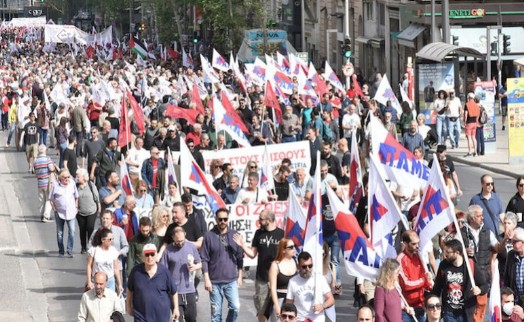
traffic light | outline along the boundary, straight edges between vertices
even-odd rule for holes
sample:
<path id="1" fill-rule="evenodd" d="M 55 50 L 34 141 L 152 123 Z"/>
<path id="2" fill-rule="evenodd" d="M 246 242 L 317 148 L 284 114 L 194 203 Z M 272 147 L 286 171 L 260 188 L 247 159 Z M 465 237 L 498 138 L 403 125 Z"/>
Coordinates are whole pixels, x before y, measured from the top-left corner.
<path id="1" fill-rule="evenodd" d="M 510 41 L 511 37 L 510 35 L 505 35 L 504 33 L 503 38 L 503 54 L 506 55 L 510 53 L 511 51 L 510 47 L 511 43 Z"/>
<path id="2" fill-rule="evenodd" d="M 460 45 L 459 44 L 458 39 L 460 38 L 457 36 L 452 36 L 452 44 L 456 46 Z"/>
<path id="3" fill-rule="evenodd" d="M 193 43 L 196 44 L 200 41 L 200 32 L 198 31 L 194 31 L 193 34 Z"/>
<path id="4" fill-rule="evenodd" d="M 347 36 L 344 40 L 344 42 L 342 48 L 343 54 L 346 59 L 348 59 L 350 58 L 352 53 L 351 50 L 351 39 L 348 37 Z"/>
<path id="5" fill-rule="evenodd" d="M 498 44 L 497 42 L 493 42 L 490 44 L 491 48 L 491 55 L 498 55 Z"/>
<path id="6" fill-rule="evenodd" d="M 267 22 L 266 27 L 269 29 L 275 29 L 277 26 L 277 22 L 275 20 L 271 19 L 270 18 Z"/>

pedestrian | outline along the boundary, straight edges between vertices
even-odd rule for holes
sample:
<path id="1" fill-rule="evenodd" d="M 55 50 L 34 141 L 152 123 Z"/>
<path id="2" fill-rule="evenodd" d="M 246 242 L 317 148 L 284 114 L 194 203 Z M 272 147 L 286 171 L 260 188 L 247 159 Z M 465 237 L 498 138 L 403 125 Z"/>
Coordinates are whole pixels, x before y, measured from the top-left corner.
<path id="1" fill-rule="evenodd" d="M 476 156 L 477 142 L 475 137 L 478 120 L 480 113 L 480 109 L 479 105 L 475 101 L 475 95 L 472 93 L 468 93 L 468 100 L 465 107 L 464 112 L 464 116 L 465 132 L 467 140 L 468 148 L 468 152 L 464 157 Z"/>
<path id="2" fill-rule="evenodd" d="M 485 174 L 480 177 L 481 185 L 481 191 L 471 198 L 469 205 L 477 205 L 482 208 L 485 220 L 484 221 L 486 227 L 496 235 L 499 236 L 499 227 L 502 222 L 504 215 L 504 210 L 502 207 L 502 203 L 495 191 L 494 180 L 491 175 Z"/>
<path id="3" fill-rule="evenodd" d="M 111 229 L 103 228 L 97 235 L 93 242 L 92 247 L 89 249 L 87 261 L 87 271 L 86 269 L 87 277 L 86 288 L 91 289 L 93 288 L 93 279 L 96 273 L 103 272 L 107 275 L 107 288 L 117 292 L 117 294 L 121 294 L 123 291 L 123 285 L 119 262 L 119 253 L 117 249 L 112 246 L 113 236 Z"/>
<path id="4" fill-rule="evenodd" d="M 516 187 L 517 191 L 513 197 L 509 201 L 506 208 L 505 212 L 512 212 L 516 214 L 518 219 L 518 223 L 519 227 L 524 227 L 524 224 L 522 219 L 524 211 L 524 176 L 519 176 L 516 181 Z"/>
<path id="5" fill-rule="evenodd" d="M 501 314 L 502 312 L 501 321 L 521 322 L 524 318 L 524 311 L 521 305 L 515 304 L 515 292 L 511 288 L 507 287 L 503 287 L 500 291 L 501 295 Z"/>
<path id="6" fill-rule="evenodd" d="M 445 145 L 446 140 L 448 131 L 446 115 L 445 115 L 448 103 L 447 101 L 448 95 L 445 90 L 439 90 L 436 98 L 433 104 L 435 113 L 437 113 L 436 118 L 437 143 L 440 145 L 442 144 Z"/>
<path id="7" fill-rule="evenodd" d="M 25 124 L 21 133 L 20 142 L 21 147 L 23 143 L 25 147 L 26 158 L 28 165 L 28 172 L 34 173 L 33 163 L 37 156 L 39 135 L 37 123 L 35 121 L 35 117 L 34 113 L 29 113 L 29 121 Z"/>
<path id="8" fill-rule="evenodd" d="M 246 188 L 242 188 L 238 194 L 235 203 L 249 204 L 258 203 L 256 202 L 264 203 L 268 203 L 268 197 L 267 193 L 265 189 L 261 189 L 258 187 L 259 179 L 259 174 L 256 172 L 250 172 L 248 175 L 248 185 Z"/>
<path id="9" fill-rule="evenodd" d="M 290 303 L 284 303 L 281 310 L 282 314 L 281 313 L 279 317 L 280 319 L 279 320 L 283 322 L 288 321 L 295 321 L 297 317 L 297 309 L 295 305 Z"/>
<path id="10" fill-rule="evenodd" d="M 108 208 L 119 208 L 124 204 L 126 197 L 125 193 L 120 185 L 120 179 L 116 171 L 112 170 L 108 170 L 105 174 L 105 179 L 106 185 L 99 188 L 99 192 L 101 203 L 101 209 L 104 210 Z"/>
<path id="11" fill-rule="evenodd" d="M 178 289 L 178 300 L 180 316 L 181 320 L 187 322 L 197 322 L 196 291 L 193 279 L 197 270 L 202 267 L 200 256 L 196 247 L 193 243 L 187 242 L 185 230 L 181 227 L 176 227 L 172 233 L 173 243 L 167 246 L 159 262 L 166 266 L 170 272 L 173 279 L 177 283 Z"/>
<path id="12" fill-rule="evenodd" d="M 157 206 L 153 208 L 152 215 L 152 226 L 153 232 L 157 235 L 159 239 L 163 241 L 168 227 L 171 223 L 170 212 L 169 208 L 162 206 Z"/>
<path id="13" fill-rule="evenodd" d="M 79 312 L 77 318 L 77 322 L 91 322 L 114 321 L 111 319 L 114 312 L 123 312 L 118 295 L 112 290 L 106 287 L 108 279 L 106 273 L 101 271 L 94 275 L 94 287 L 82 295 Z"/>
<path id="14" fill-rule="evenodd" d="M 427 317 L 426 321 L 429 322 L 439 322 L 441 321 L 442 309 L 442 305 L 440 301 L 439 297 L 433 294 L 431 294 L 425 298 L 425 312 Z"/>
<path id="15" fill-rule="evenodd" d="M 332 292 L 336 292 L 336 279 L 337 267 L 331 262 L 330 257 L 330 252 L 329 245 L 325 242 L 323 243 L 322 262 L 322 273 Z M 336 322 L 336 312 L 335 305 L 325 309 L 325 315 L 328 320 L 332 322 Z"/>
<path id="16" fill-rule="evenodd" d="M 94 230 L 95 222 L 98 215 L 101 211 L 100 201 L 98 191 L 95 185 L 89 181 L 87 169 L 81 168 L 77 170 L 77 188 L 79 197 L 78 200 L 78 213 L 76 217 L 78 223 L 81 246 L 81 254 L 85 254 L 87 250 L 87 242 Z"/>
<path id="17" fill-rule="evenodd" d="M 502 280 L 504 285 L 515 291 L 515 303 L 521 306 L 524 306 L 524 275 L 522 274 L 521 263 L 523 257 L 524 259 L 524 228 L 518 227 L 514 229 L 512 241 L 513 249 L 508 254 L 505 269 Z"/>
<path id="18" fill-rule="evenodd" d="M 154 244 L 159 250 L 161 242 L 158 237 L 152 232 L 152 228 L 151 221 L 149 217 L 142 217 L 139 221 L 139 234 L 136 234 L 129 242 L 129 250 L 127 259 L 126 272 L 128 276 L 131 272 L 132 268 L 137 265 L 142 263 L 142 250 L 144 246 L 150 244 Z"/>
<path id="19" fill-rule="evenodd" d="M 388 258 L 383 263 L 380 269 L 379 275 L 377 279 L 374 300 L 374 306 L 376 314 L 376 321 L 381 322 L 388 321 L 392 322 L 397 321 L 402 321 L 402 312 L 405 311 L 410 315 L 414 315 L 413 308 L 404 304 L 401 300 L 400 294 L 397 285 L 399 284 L 400 264 L 396 259 Z"/>
<path id="20" fill-rule="evenodd" d="M 40 220 L 43 222 L 52 222 L 51 215 L 51 205 L 48 199 L 49 195 L 49 188 L 55 180 L 55 173 L 56 169 L 54 164 L 46 153 L 47 149 L 46 145 L 40 145 L 38 148 L 38 156 L 35 161 L 34 166 L 37 182 L 39 205 Z"/>
<path id="21" fill-rule="evenodd" d="M 473 272 L 475 286 L 474 287 L 470 278 L 463 255 L 463 247 L 461 242 L 455 238 L 446 242 L 444 248 L 444 259 L 440 264 L 435 279 L 435 283 L 431 293 L 442 299 L 443 306 L 442 315 L 444 321 L 464 321 L 471 322 L 477 307 L 477 296 L 483 294 L 487 293 L 489 285 L 481 267 L 477 265 L 474 261 L 470 261 L 470 266 Z"/>
<path id="22" fill-rule="evenodd" d="M 258 320 L 260 322 L 266 321 L 265 313 L 271 296 L 269 286 L 269 274 L 270 266 L 277 254 L 277 246 L 279 242 L 284 236 L 284 231 L 276 226 L 274 212 L 268 209 L 264 209 L 259 215 L 259 220 L 260 228 L 256 231 L 252 241 L 251 248 L 247 247 L 241 235 L 239 234 L 234 235 L 233 239 L 242 249 L 247 256 L 251 258 L 258 257 L 255 284 L 255 289 L 254 302 Z"/>
<path id="23" fill-rule="evenodd" d="M 297 274 L 297 266 L 294 258 L 296 254 L 296 248 L 294 242 L 290 239 L 284 237 L 279 242 L 275 259 L 271 264 L 269 271 L 269 282 L 271 301 L 267 304 L 272 306 L 272 316 L 281 317 L 283 302 L 286 297 L 289 280 Z M 266 318 L 271 310 L 266 310 Z"/>
<path id="24" fill-rule="evenodd" d="M 132 237 L 139 233 L 139 220 L 137 215 L 134 210 L 136 206 L 136 199 L 132 196 L 126 196 L 125 200 L 123 205 L 114 211 L 113 216 L 113 224 L 121 227 L 124 231 L 126 235 L 127 240 L 130 241 Z"/>
<path id="25" fill-rule="evenodd" d="M 67 147 L 68 143 L 69 132 L 67 128 L 67 124 L 68 120 L 66 117 L 61 117 L 59 123 L 55 129 L 55 135 L 57 142 L 57 146 L 56 148 L 59 152 L 59 168 L 62 168 L 63 166 L 64 153 Z"/>
<path id="26" fill-rule="evenodd" d="M 116 149 L 118 145 L 117 139 L 113 137 L 109 137 L 105 148 L 98 153 L 90 171 L 90 180 L 94 182 L 96 177 L 96 184 L 99 189 L 107 184 L 105 175 L 106 175 L 108 171 L 116 171 L 117 166 L 120 165 L 121 154 Z"/>
<path id="27" fill-rule="evenodd" d="M 500 241 L 496 248 L 497 250 L 497 257 L 499 265 L 499 272 L 503 273 L 505 269 L 508 254 L 513 248 L 512 240 L 513 240 L 514 231 L 517 226 L 517 215 L 511 212 L 507 212 L 504 217 L 504 232 L 500 233 L 498 237 Z"/>
<path id="28" fill-rule="evenodd" d="M 129 276 L 126 303 L 127 313 L 134 318 L 134 322 L 144 322 L 148 321 L 163 322 L 170 322 L 178 320 L 179 316 L 178 299 L 176 281 L 172 279 L 169 271 L 164 265 L 156 263 L 157 250 L 155 244 L 149 244 L 144 246 L 142 253 L 143 259 L 143 263 L 134 267 Z"/>
<path id="29" fill-rule="evenodd" d="M 231 322 L 236 321 L 239 313 L 240 307 L 238 288 L 242 286 L 243 270 L 243 259 L 244 253 L 241 247 L 234 242 L 233 237 L 237 232 L 228 228 L 229 212 L 226 208 L 220 208 L 215 212 L 216 226 L 205 234 L 200 252 L 203 268 L 202 266 L 205 282 L 205 289 L 210 293 L 211 319 L 212 322 L 218 322 L 222 321 L 222 308 L 224 296 L 228 303 L 228 311 L 226 321 Z"/>
<path id="30" fill-rule="evenodd" d="M 159 185 L 157 174 L 159 170 L 164 168 L 166 166 L 164 161 L 165 160 L 159 157 L 160 153 L 158 147 L 152 147 L 150 151 L 150 158 L 146 158 L 142 163 L 141 168 L 141 178 L 146 182 L 148 189 L 149 193 L 155 202 L 157 201 Z M 167 151 L 164 152 L 167 153 Z"/>
<path id="31" fill-rule="evenodd" d="M 75 147 L 77 143 L 76 139 L 77 138 L 71 135 L 68 138 L 68 144 L 66 148 L 63 153 L 63 167 L 67 168 L 71 174 L 76 174 L 77 169 L 78 169 L 76 152 L 75 151 Z"/>
<path id="32" fill-rule="evenodd" d="M 318 278 L 313 276 L 313 260 L 311 256 L 308 252 L 301 252 L 298 256 L 298 268 L 299 274 L 290 279 L 288 286 L 285 303 L 290 303 L 295 305 L 297 309 L 297 320 L 301 322 L 308 321 L 317 322 L 321 322 L 325 321 L 325 314 L 324 310 L 334 305 L 334 298 L 330 288 L 326 281 L 322 276 Z M 315 294 L 319 294 L 322 298 L 315 298 Z M 321 263 L 316 264 L 321 266 Z M 318 280 L 318 285 L 315 284 Z"/>
<path id="33" fill-rule="evenodd" d="M 55 213 L 55 218 L 57 230 L 57 241 L 60 258 L 65 256 L 63 240 L 64 236 L 64 226 L 66 223 L 68 227 L 67 252 L 67 256 L 71 258 L 73 257 L 73 248 L 75 236 L 76 222 L 76 216 L 78 212 L 78 192 L 74 180 L 71 179 L 71 175 L 67 169 L 61 169 L 58 180 L 53 183 L 49 193 L 49 198 L 52 208 Z"/>

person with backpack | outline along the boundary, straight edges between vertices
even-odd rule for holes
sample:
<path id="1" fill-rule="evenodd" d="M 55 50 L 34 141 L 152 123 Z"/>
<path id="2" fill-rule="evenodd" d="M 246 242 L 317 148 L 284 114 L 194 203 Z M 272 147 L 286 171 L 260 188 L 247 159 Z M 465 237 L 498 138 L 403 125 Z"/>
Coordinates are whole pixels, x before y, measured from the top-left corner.
<path id="1" fill-rule="evenodd" d="M 485 142 L 484 133 L 483 128 L 484 130 L 484 124 L 486 124 L 488 120 L 488 116 L 486 111 L 484 107 L 480 102 L 479 98 L 475 96 L 475 102 L 479 105 L 480 109 L 480 113 L 477 124 L 475 137 L 477 142 L 476 151 L 477 155 L 484 155 L 485 153 Z"/>

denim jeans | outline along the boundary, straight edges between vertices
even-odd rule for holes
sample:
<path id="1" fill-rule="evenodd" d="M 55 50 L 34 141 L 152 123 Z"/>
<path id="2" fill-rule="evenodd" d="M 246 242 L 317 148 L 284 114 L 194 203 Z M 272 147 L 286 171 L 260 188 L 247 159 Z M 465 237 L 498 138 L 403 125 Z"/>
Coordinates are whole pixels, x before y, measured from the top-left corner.
<path id="1" fill-rule="evenodd" d="M 443 311 L 442 315 L 443 321 L 448 322 L 464 322 L 468 320 L 465 318 L 465 314 L 464 312 L 460 313 L 462 314 L 456 315 L 454 313 L 447 311 Z"/>
<path id="2" fill-rule="evenodd" d="M 228 312 L 226 322 L 232 322 L 236 321 L 240 308 L 239 296 L 238 289 L 237 280 L 229 283 L 212 283 L 212 290 L 210 294 L 211 314 L 211 322 L 222 322 L 222 305 L 224 297 L 228 302 Z"/>
<path id="3" fill-rule="evenodd" d="M 448 120 L 448 131 L 450 138 L 450 142 L 453 147 L 459 146 L 458 145 L 458 141 L 459 143 L 461 129 L 460 118 L 458 118 L 454 121 L 452 121 L 449 117 Z"/>
<path id="4" fill-rule="evenodd" d="M 39 132 L 39 145 L 47 145 L 47 143 L 48 129 L 41 129 L 40 127 Z"/>
<path id="5" fill-rule="evenodd" d="M 476 151 L 478 155 L 484 155 L 485 151 L 485 141 L 483 127 L 477 127 L 476 130 L 477 149 L 477 151 Z"/>
<path id="6" fill-rule="evenodd" d="M 414 322 L 414 321 L 413 317 L 409 315 L 404 311 L 402 311 L 402 321 L 405 322 Z M 424 322 L 426 321 L 426 317 L 424 313 L 423 315 L 420 316 L 416 315 L 417 320 L 415 321 L 418 322 Z"/>
<path id="7" fill-rule="evenodd" d="M 448 131 L 447 128 L 447 121 L 445 116 L 437 115 L 436 120 L 436 127 L 438 139 L 438 144 L 443 144 L 445 143 Z"/>
<path id="8" fill-rule="evenodd" d="M 16 129 L 16 123 L 11 123 L 9 126 L 9 131 L 7 140 L 7 144 L 10 145 L 12 139 Z M 18 143 L 17 144 L 18 146 Z"/>
<path id="9" fill-rule="evenodd" d="M 67 223 L 68 228 L 67 251 L 68 254 L 72 254 L 74 242 L 76 225 L 76 218 L 69 220 L 65 220 L 60 217 L 56 211 L 55 214 L 55 218 L 57 230 L 57 242 L 59 250 L 59 255 L 64 255 L 64 242 L 63 244 L 64 236 L 64 224 Z"/>
<path id="10" fill-rule="evenodd" d="M 292 142 L 296 142 L 296 137 L 294 136 L 282 136 L 282 143 Z"/>
<path id="11" fill-rule="evenodd" d="M 59 144 L 59 168 L 62 168 L 63 166 L 63 155 L 68 144 L 66 141 L 65 143 L 63 143 Z"/>
<path id="12" fill-rule="evenodd" d="M 341 250 L 340 242 L 338 237 L 339 236 L 335 234 L 333 235 L 328 237 L 324 237 L 324 240 L 328 245 L 330 249 L 331 254 L 330 258 L 332 263 L 335 265 L 336 269 L 336 285 L 340 285 L 341 284 L 340 275 L 340 248 Z"/>

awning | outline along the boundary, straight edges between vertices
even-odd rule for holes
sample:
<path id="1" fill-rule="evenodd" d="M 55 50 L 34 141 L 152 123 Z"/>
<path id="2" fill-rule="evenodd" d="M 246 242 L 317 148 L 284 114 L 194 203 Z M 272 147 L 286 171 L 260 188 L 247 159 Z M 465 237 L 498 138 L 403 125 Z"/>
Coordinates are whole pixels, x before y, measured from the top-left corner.
<path id="1" fill-rule="evenodd" d="M 411 24 L 406 28 L 401 32 L 401 33 L 397 35 L 397 39 L 400 45 L 415 48 L 415 39 L 426 29 L 424 26 L 416 24 Z"/>
<path id="2" fill-rule="evenodd" d="M 367 44 L 368 44 L 371 39 L 370 38 L 362 37 L 364 36 L 360 36 L 356 38 L 355 41 L 360 43 Z"/>
<path id="3" fill-rule="evenodd" d="M 383 38 L 371 38 L 370 43 L 371 46 L 375 48 L 381 48 L 383 45 L 385 41 L 385 39 Z"/>
<path id="4" fill-rule="evenodd" d="M 521 64 L 519 65 L 524 65 L 524 57 L 520 57 L 522 58 L 514 59 L 514 63 Z"/>
<path id="5" fill-rule="evenodd" d="M 416 53 L 417 58 L 430 60 L 440 62 L 444 60 L 446 56 L 453 53 L 462 56 L 466 56 L 482 58 L 486 56 L 473 48 L 457 46 L 451 44 L 440 42 L 434 42 L 436 43 L 431 43 L 425 46 Z"/>

